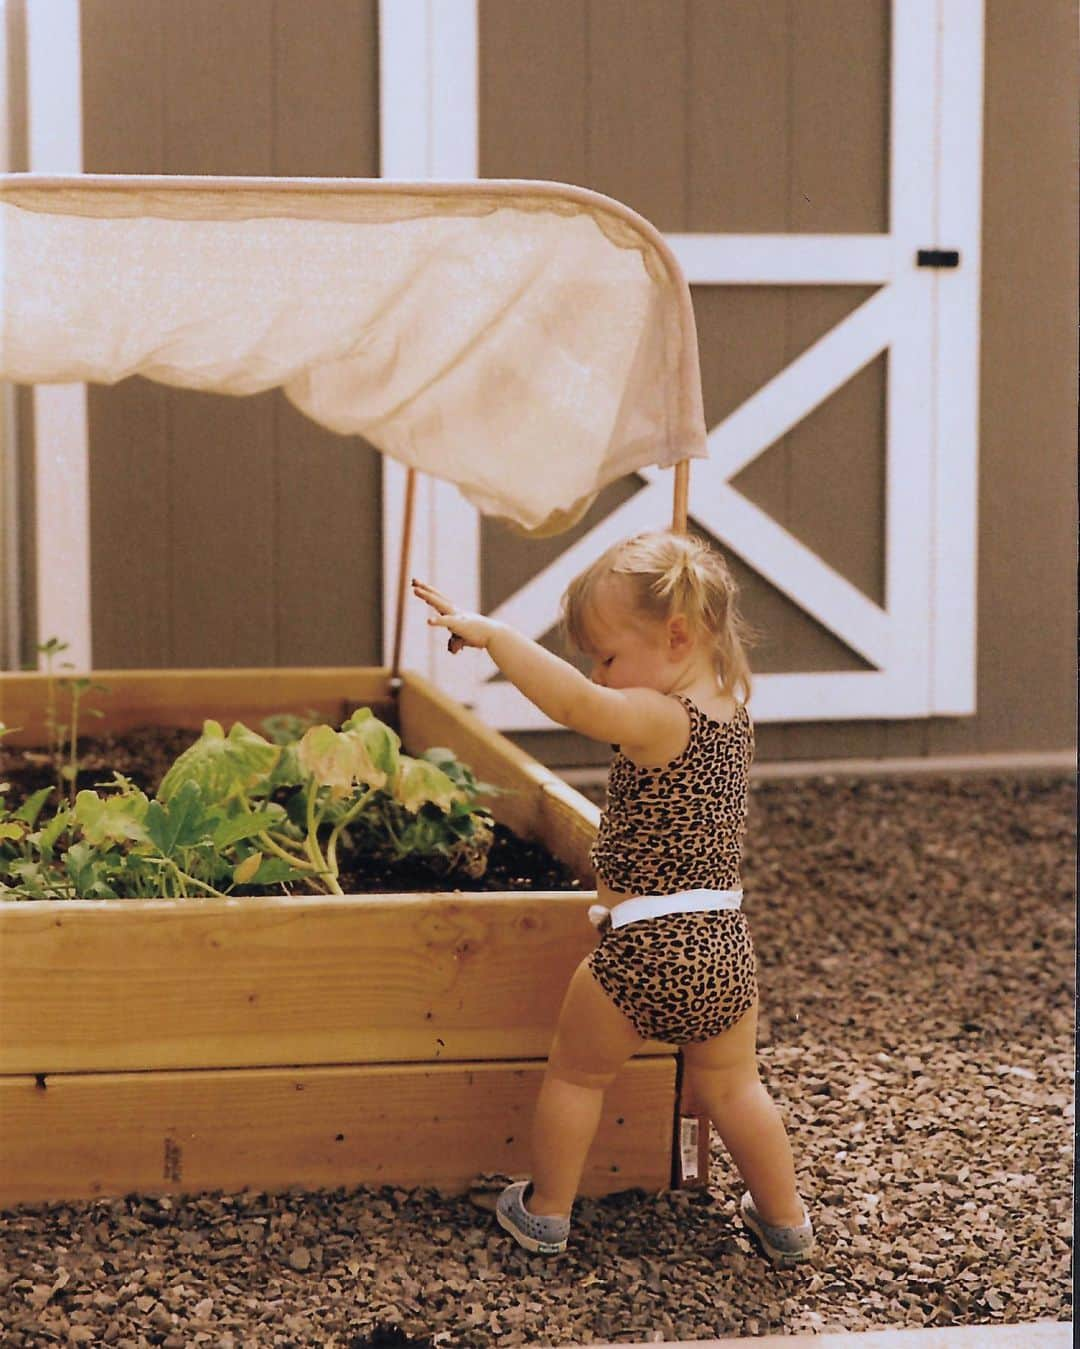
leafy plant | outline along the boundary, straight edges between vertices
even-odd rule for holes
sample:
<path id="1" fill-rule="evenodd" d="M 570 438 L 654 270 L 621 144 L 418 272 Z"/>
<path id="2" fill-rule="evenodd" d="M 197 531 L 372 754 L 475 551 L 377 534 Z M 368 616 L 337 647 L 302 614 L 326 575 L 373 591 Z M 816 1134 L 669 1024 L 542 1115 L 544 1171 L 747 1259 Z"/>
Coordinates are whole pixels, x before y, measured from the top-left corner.
<path id="1" fill-rule="evenodd" d="M 39 828 L 43 809 L 54 788 L 43 788 L 13 812 L 6 809 L 6 784 L 0 784 L 0 898 L 69 898 L 178 897 L 263 892 L 271 886 L 297 882 L 316 892 L 341 894 L 339 856 L 344 843 L 394 858 L 420 856 L 439 871 L 461 867 L 473 876 L 483 875 L 492 838 L 491 816 L 477 801 L 488 788 L 447 749 L 433 749 L 416 759 L 401 753 L 399 737 L 367 708 L 360 708 L 337 729 L 305 719 L 274 718 L 274 741 L 236 722 L 227 734 L 219 722 L 206 720 L 201 737 L 170 766 L 152 799 L 119 773 L 96 791 L 80 791 Z"/>

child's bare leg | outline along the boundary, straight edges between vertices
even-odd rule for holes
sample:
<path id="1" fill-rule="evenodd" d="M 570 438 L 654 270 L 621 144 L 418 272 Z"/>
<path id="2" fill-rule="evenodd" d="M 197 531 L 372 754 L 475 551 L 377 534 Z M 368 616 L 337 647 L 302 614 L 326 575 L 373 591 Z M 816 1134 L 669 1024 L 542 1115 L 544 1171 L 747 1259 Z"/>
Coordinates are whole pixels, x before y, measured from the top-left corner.
<path id="1" fill-rule="evenodd" d="M 527 1203 L 528 1210 L 537 1215 L 569 1215 L 582 1173 L 601 1115 L 605 1090 L 624 1063 L 645 1041 L 599 986 L 585 961 L 581 963 L 572 979 L 564 999 L 557 1030 L 534 1115 L 532 1137 L 532 1190 Z"/>
<path id="2" fill-rule="evenodd" d="M 779 1111 L 759 1079 L 756 1062 L 757 1002 L 734 1027 L 704 1043 L 683 1046 L 684 1061 L 692 1094 L 710 1118 L 749 1189 L 757 1212 L 770 1226 L 799 1226 L 806 1217 L 798 1194 L 791 1147 Z"/>

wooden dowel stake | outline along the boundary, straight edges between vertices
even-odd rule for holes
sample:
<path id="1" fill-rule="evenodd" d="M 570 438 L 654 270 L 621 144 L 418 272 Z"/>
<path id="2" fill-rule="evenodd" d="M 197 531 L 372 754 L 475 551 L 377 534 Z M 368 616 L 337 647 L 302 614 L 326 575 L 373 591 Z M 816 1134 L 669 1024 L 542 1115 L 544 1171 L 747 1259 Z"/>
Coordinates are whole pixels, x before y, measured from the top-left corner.
<path id="1" fill-rule="evenodd" d="M 690 464 L 687 458 L 675 464 L 674 475 L 674 495 L 672 525 L 672 531 L 681 534 L 686 534 L 688 530 L 688 516 L 689 472 Z"/>
<path id="2" fill-rule="evenodd" d="M 416 485 L 416 470 L 410 467 L 407 471 L 396 606 L 394 643 L 391 670 L 391 688 L 395 690 L 399 679 L 403 639 L 405 601 L 410 578 L 409 574 Z"/>

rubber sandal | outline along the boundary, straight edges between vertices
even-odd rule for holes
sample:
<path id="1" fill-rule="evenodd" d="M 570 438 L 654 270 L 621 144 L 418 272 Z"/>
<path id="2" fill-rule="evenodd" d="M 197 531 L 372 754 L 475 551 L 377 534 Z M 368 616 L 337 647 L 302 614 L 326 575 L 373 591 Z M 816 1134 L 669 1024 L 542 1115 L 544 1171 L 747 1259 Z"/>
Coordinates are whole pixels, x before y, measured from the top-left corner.
<path id="1" fill-rule="evenodd" d="M 562 1253 L 566 1248 L 570 1225 L 570 1219 L 530 1214 L 525 1207 L 526 1194 L 531 1188 L 531 1182 L 521 1181 L 508 1186 L 499 1197 L 496 1207 L 496 1216 L 500 1226 L 512 1236 L 520 1246 L 533 1253 L 548 1255 Z"/>
<path id="2" fill-rule="evenodd" d="M 747 1192 L 743 1195 L 740 1205 L 740 1215 L 745 1225 L 757 1239 L 762 1249 L 774 1265 L 784 1268 L 792 1267 L 803 1263 L 810 1259 L 815 1243 L 812 1225 L 808 1215 L 805 1224 L 793 1227 L 770 1226 L 762 1219 L 753 1204 L 751 1194 Z"/>

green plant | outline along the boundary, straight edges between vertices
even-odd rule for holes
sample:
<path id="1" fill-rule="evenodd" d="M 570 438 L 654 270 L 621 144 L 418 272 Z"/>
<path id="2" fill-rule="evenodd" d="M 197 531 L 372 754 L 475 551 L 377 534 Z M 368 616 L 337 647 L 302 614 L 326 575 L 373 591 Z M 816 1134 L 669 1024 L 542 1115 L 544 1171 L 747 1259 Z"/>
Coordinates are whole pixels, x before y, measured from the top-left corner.
<path id="1" fill-rule="evenodd" d="M 339 728 L 277 719 L 278 744 L 236 722 L 227 735 L 219 722 L 206 721 L 201 737 L 170 766 L 152 800 L 119 773 L 97 791 L 83 790 L 38 827 L 51 787 L 40 790 L 15 811 L 6 810 L 5 785 L 0 785 L 0 898 L 69 898 L 178 897 L 263 892 L 270 886 L 299 882 L 315 892 L 340 894 L 339 853 L 344 840 L 396 858 L 418 854 L 441 871 L 460 866 L 475 876 L 483 873 L 492 837 L 491 817 L 476 800 L 487 788 L 447 750 L 435 749 L 416 759 L 401 753 L 398 736 L 365 707 L 354 712 Z"/>
<path id="2" fill-rule="evenodd" d="M 55 659 L 68 649 L 68 644 L 52 637 L 37 646 L 36 651 L 45 659 L 46 687 L 46 731 L 50 756 L 53 762 L 59 796 L 65 795 L 65 782 L 69 803 L 74 804 L 79 764 L 77 747 L 80 714 L 99 718 L 104 715 L 100 709 L 82 707 L 83 697 L 89 692 L 109 693 L 109 689 L 86 676 L 58 678 L 54 665 Z M 70 722 L 65 724 L 58 721 L 58 692 L 62 688 L 70 693 Z M 72 669 L 70 662 L 64 662 L 60 668 Z"/>

